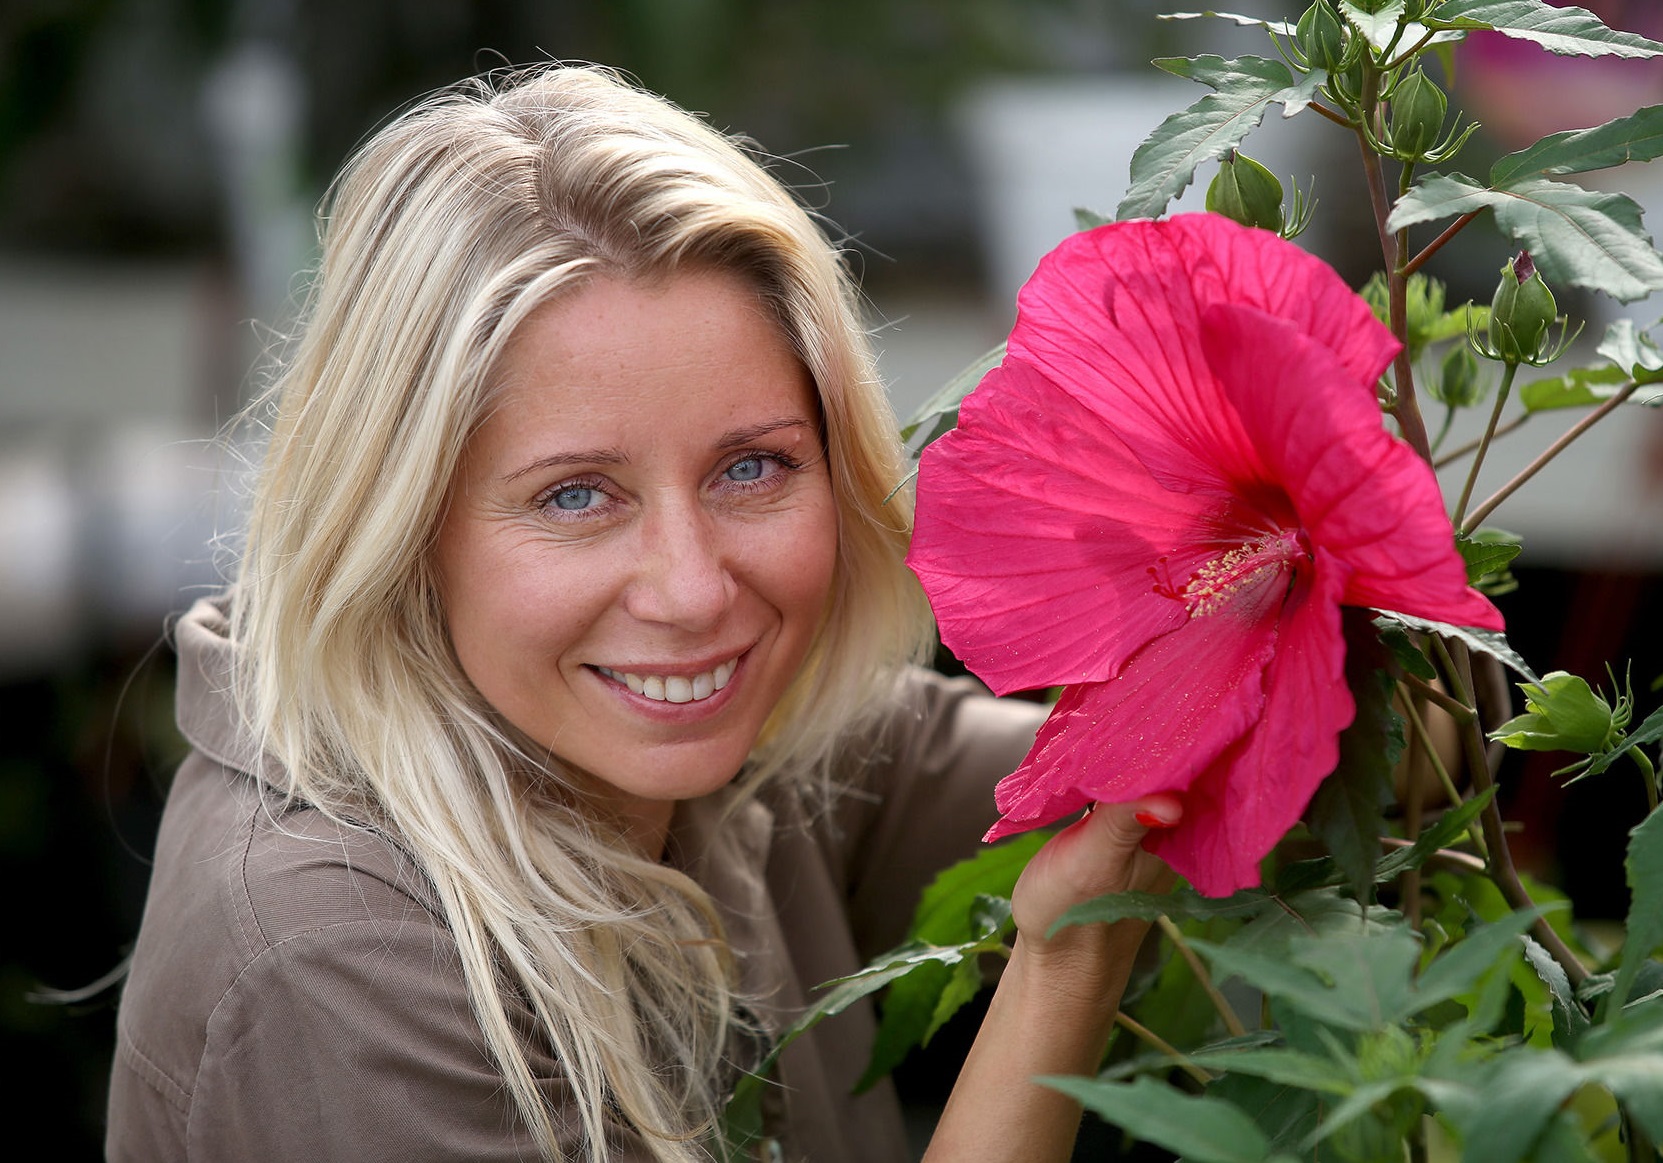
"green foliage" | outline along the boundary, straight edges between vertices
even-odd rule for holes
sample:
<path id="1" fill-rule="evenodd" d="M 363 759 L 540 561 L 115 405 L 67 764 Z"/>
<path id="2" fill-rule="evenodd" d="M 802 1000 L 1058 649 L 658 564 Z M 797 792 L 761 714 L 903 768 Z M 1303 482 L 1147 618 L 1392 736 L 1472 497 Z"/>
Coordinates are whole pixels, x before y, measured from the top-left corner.
<path id="1" fill-rule="evenodd" d="M 1577 7 L 1552 5 L 1539 0 L 1443 0 L 1423 20 L 1430 29 L 1492 30 L 1514 38 L 1531 41 L 1552 52 L 1563 55 L 1594 56 L 1609 55 L 1634 59 L 1663 55 L 1663 45 L 1638 35 L 1609 29 L 1594 14 Z"/>

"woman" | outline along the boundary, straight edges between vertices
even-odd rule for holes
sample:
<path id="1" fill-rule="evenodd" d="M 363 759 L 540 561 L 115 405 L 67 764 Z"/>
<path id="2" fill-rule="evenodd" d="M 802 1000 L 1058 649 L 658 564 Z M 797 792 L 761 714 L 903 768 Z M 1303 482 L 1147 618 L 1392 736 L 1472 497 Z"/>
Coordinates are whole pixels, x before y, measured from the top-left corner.
<path id="1" fill-rule="evenodd" d="M 111 1158 L 708 1159 L 723 1097 L 820 983 L 896 941 L 926 878 L 970 850 L 993 816 L 990 789 L 1028 747 L 1037 714 L 907 668 L 927 643 L 927 612 L 903 565 L 907 516 L 897 444 L 837 253 L 789 195 L 738 146 L 682 112 L 597 70 L 560 67 L 468 86 L 418 106 L 371 140 L 341 174 L 325 215 L 324 255 L 302 334 L 277 384 L 274 417 L 235 586 L 181 621 L 179 721 L 194 747 L 171 792 L 147 910 L 122 1008 L 108 1145 Z M 1094 1066 L 1139 933 L 1134 925 L 1045 931 L 1071 902 L 1160 876 L 1137 846 L 1145 822 L 1176 820 L 1177 804 L 1160 799 L 1094 813 L 1045 848 L 1017 890 L 1019 942 L 930 1150 L 941 1158 L 1065 1158 L 1079 1112 L 1028 1078 Z M 863 1014 L 830 1021 L 784 1054 L 767 1128 L 789 1158 L 872 1160 L 905 1157 L 892 1093 L 851 1097 L 872 1027 Z"/>

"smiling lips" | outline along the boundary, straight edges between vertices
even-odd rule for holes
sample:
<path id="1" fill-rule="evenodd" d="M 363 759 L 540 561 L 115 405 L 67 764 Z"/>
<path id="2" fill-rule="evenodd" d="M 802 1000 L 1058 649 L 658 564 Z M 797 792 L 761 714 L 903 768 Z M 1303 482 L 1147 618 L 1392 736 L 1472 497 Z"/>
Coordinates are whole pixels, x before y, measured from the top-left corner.
<path id="1" fill-rule="evenodd" d="M 717 665 L 713 670 L 690 676 L 641 674 L 619 671 L 603 666 L 595 666 L 597 671 L 611 680 L 625 685 L 634 693 L 651 700 L 678 704 L 702 701 L 726 687 L 733 675 L 739 660 L 735 658 Z"/>

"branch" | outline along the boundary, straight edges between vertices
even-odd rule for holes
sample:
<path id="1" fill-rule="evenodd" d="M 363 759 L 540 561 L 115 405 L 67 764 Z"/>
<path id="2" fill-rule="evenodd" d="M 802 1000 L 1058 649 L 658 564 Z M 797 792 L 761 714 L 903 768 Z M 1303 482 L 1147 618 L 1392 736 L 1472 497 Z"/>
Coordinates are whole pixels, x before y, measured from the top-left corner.
<path id="1" fill-rule="evenodd" d="M 1434 464 L 1434 469 L 1441 469 L 1480 448 L 1484 442 L 1481 437 L 1472 440 L 1441 457 Z M 1523 426 L 1534 413 L 1524 412 L 1518 416 L 1497 428 L 1492 435 L 1492 440 L 1507 435 Z"/>
<path id="2" fill-rule="evenodd" d="M 1550 462 L 1576 439 L 1630 397 L 1639 385 L 1637 381 L 1631 380 L 1604 402 L 1574 425 L 1523 469 L 1475 509 L 1461 526 L 1461 532 L 1469 534 L 1489 514 Z"/>
<path id="3" fill-rule="evenodd" d="M 1471 211 L 1460 216 L 1404 266 L 1403 272 L 1406 277 L 1416 272 L 1436 252 L 1476 217 L 1479 211 Z"/>

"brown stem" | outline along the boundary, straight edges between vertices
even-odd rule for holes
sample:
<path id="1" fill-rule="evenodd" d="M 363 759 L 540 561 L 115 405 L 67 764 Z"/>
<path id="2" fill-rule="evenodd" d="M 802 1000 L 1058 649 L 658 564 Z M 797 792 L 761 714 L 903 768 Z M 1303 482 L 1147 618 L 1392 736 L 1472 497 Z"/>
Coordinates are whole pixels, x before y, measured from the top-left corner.
<path id="1" fill-rule="evenodd" d="M 1482 503 L 1467 517 L 1460 531 L 1470 534 L 1489 514 L 1556 457 L 1572 442 L 1629 398 L 1639 385 L 1637 381 L 1630 381 L 1576 424 L 1571 427 L 1529 464 Z"/>
<path id="2" fill-rule="evenodd" d="M 1347 117 L 1315 101 L 1310 101 L 1308 107 L 1320 115 L 1341 126 L 1349 129 L 1354 128 L 1353 122 Z"/>
<path id="3" fill-rule="evenodd" d="M 1185 960 L 1232 1036 L 1241 1038 L 1248 1032 L 1233 1008 L 1218 990 L 1205 966 L 1184 937 L 1177 925 L 1166 916 L 1159 916 L 1156 923 Z"/>
<path id="4" fill-rule="evenodd" d="M 1442 865 L 1460 874 L 1483 874 L 1485 870 L 1484 860 L 1467 853 L 1451 849 L 1438 849 L 1426 859 L 1425 865 Z M 1414 846 L 1412 841 L 1396 837 L 1381 837 L 1382 846 L 1394 848 L 1406 848 Z"/>
<path id="5" fill-rule="evenodd" d="M 1434 239 L 1403 267 L 1403 272 L 1406 277 L 1418 271 L 1422 265 L 1476 217 L 1479 212 L 1473 211 L 1461 215 L 1448 227 Z"/>
<path id="6" fill-rule="evenodd" d="M 1535 904 L 1521 880 L 1512 859 L 1494 790 L 1495 784 L 1486 754 L 1483 727 L 1477 715 L 1470 710 L 1460 732 L 1465 756 L 1475 792 L 1482 794 L 1489 790 L 1492 794 L 1479 815 L 1488 850 L 1488 875 L 1512 909 L 1535 909 Z M 1458 701 L 1469 708 L 1473 706 L 1470 658 L 1465 646 L 1458 642 L 1446 645 L 1442 638 L 1433 638 L 1433 645 L 1439 657 L 1444 679 Z M 1580 984 L 1590 973 L 1543 917 L 1537 917 L 1532 926 L 1532 934 L 1564 969 L 1572 985 Z"/>
<path id="7" fill-rule="evenodd" d="M 1114 1020 L 1140 1040 L 1177 1061 L 1178 1066 L 1204 1087 L 1214 1080 L 1214 1076 L 1208 1071 L 1190 1061 L 1184 1054 L 1151 1030 L 1122 1011 L 1117 1011 Z"/>
<path id="8" fill-rule="evenodd" d="M 1476 451 L 1484 444 L 1483 438 L 1479 437 L 1471 440 L 1441 457 L 1434 464 L 1434 469 L 1441 469 Z M 1493 440 L 1511 433 L 1524 425 L 1534 413 L 1524 412 L 1508 422 L 1497 427 L 1491 436 Z"/>

